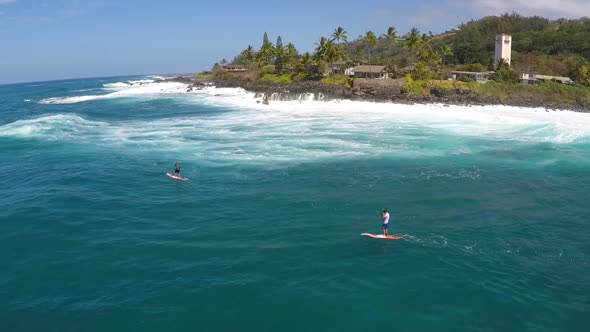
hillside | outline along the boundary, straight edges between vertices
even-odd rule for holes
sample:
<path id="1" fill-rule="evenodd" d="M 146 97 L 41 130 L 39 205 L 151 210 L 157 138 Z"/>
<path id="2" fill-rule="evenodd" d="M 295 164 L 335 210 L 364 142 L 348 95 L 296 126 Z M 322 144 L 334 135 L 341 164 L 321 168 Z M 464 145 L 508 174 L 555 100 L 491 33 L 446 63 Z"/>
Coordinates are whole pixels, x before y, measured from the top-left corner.
<path id="1" fill-rule="evenodd" d="M 493 69 L 493 61 L 495 36 L 501 32 L 513 35 L 513 64 L 516 71 L 529 71 L 566 76 L 576 76 L 572 71 L 580 61 L 590 60 L 590 19 L 586 18 L 566 20 L 568 19 L 551 20 L 540 17 L 526 17 L 513 13 L 499 16 L 490 16 L 462 24 L 455 30 L 437 35 L 425 34 L 421 35 L 429 40 L 432 49 L 438 49 L 444 45 L 449 46 L 452 51 L 453 55 L 445 57 L 446 63 L 451 65 L 480 64 L 486 68 Z M 385 64 L 389 61 L 402 66 L 412 63 L 416 60 L 412 53 L 404 47 L 404 41 L 408 38 L 409 33 L 393 42 L 381 37 L 371 51 L 371 62 Z M 349 58 L 368 62 L 366 42 L 360 37 L 346 44 L 344 48 Z"/>

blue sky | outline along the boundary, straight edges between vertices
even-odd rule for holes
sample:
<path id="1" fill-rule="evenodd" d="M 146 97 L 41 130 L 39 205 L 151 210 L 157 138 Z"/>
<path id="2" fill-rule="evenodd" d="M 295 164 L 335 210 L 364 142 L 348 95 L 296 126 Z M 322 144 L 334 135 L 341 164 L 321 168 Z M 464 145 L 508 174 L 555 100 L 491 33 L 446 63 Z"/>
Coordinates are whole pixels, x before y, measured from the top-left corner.
<path id="1" fill-rule="evenodd" d="M 264 0 L 236 1 L 142 0 L 0 0 L 0 84 L 56 79 L 135 74 L 168 73 L 187 73 L 210 69 L 213 63 L 223 58 L 230 59 L 250 44 L 257 48 L 261 43 L 263 33 L 267 32 L 273 42 L 279 34 L 284 43 L 293 42 L 300 51 L 311 51 L 320 36 L 329 36 L 337 26 L 343 26 L 351 40 L 370 30 L 380 34 L 393 25 L 402 35 L 414 26 L 425 32 L 437 33 L 451 29 L 463 22 L 487 15 L 515 11 L 525 15 L 540 15 L 552 18 L 564 17 L 571 18 L 590 13 L 590 0 L 443 0 L 439 1 L 425 0 L 406 1 L 374 0 L 355 2 L 327 0 L 272 1 Z"/>

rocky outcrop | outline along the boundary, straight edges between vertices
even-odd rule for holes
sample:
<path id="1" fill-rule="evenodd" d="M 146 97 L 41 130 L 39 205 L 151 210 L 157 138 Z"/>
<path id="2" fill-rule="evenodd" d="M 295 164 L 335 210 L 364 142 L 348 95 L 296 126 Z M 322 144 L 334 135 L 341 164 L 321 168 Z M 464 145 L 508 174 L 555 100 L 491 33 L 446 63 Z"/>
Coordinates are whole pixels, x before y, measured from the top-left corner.
<path id="1" fill-rule="evenodd" d="M 168 80 L 165 81 L 170 81 L 175 82 L 189 84 L 189 85 L 198 82 L 194 78 L 185 76 L 176 76 L 178 77 L 166 79 Z"/>
<path id="2" fill-rule="evenodd" d="M 254 81 L 234 79 L 218 79 L 212 81 L 212 84 L 218 87 L 239 87 L 249 91 L 271 96 L 274 95 L 276 100 L 293 100 L 299 99 L 301 95 L 306 95 L 313 94 L 317 100 L 328 100 L 348 98 L 352 95 L 350 89 L 340 86 L 324 84 L 318 81 L 305 81 L 289 83 L 278 83 L 266 81 Z M 276 99 L 278 96 L 282 96 L 280 99 Z"/>
<path id="3" fill-rule="evenodd" d="M 402 96 L 402 92 L 403 80 L 399 79 L 393 80 L 357 79 L 353 81 L 352 94 L 352 99 L 357 100 L 389 101 L 392 101 L 398 99 Z"/>
<path id="4" fill-rule="evenodd" d="M 318 81 L 307 81 L 288 83 L 278 83 L 266 81 L 254 81 L 235 78 L 228 78 L 208 80 L 201 80 L 184 77 L 179 77 L 170 80 L 189 84 L 188 91 L 197 90 L 209 85 L 213 85 L 217 87 L 234 87 L 257 93 L 257 97 L 262 97 L 262 102 L 267 104 L 273 101 L 310 100 L 324 100 L 345 99 L 380 102 L 391 102 L 407 104 L 426 104 L 436 103 L 458 105 L 505 105 L 521 107 L 542 107 L 547 109 L 568 110 L 583 112 L 590 112 L 590 104 L 582 102 L 578 103 L 558 103 L 528 95 L 524 96 L 512 95 L 502 100 L 490 96 L 484 97 L 459 88 L 451 90 L 433 87 L 426 95 L 414 95 L 406 93 L 403 88 L 404 80 L 355 80 L 352 88 L 335 85 L 325 84 Z"/>

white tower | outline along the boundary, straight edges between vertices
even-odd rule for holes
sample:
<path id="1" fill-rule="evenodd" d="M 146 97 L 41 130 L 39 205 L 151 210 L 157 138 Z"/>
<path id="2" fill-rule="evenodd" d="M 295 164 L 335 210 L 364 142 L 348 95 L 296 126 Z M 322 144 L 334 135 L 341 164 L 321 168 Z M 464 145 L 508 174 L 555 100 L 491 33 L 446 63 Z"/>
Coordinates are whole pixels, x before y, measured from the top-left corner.
<path id="1" fill-rule="evenodd" d="M 495 64 L 496 66 L 501 59 L 505 59 L 504 60 L 510 67 L 511 61 L 511 50 L 512 36 L 505 34 L 500 34 L 496 36 L 495 47 Z"/>

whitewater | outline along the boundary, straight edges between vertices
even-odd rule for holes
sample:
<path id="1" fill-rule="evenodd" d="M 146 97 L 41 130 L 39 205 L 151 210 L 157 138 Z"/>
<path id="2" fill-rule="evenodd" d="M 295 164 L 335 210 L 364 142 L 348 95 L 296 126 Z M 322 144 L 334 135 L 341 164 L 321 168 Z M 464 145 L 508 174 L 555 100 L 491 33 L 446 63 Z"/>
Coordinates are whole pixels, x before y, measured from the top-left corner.
<path id="1" fill-rule="evenodd" d="M 0 86 L 0 187 L 0 249 L 5 252 L 0 273 L 0 331 L 43 330 L 48 326 L 61 331 L 148 330 L 233 330 L 272 331 L 329 330 L 347 331 L 370 330 L 471 331 L 584 331 L 590 320 L 590 248 L 585 238 L 590 228 L 587 198 L 590 193 L 590 114 L 546 109 L 497 106 L 408 105 L 341 100 L 316 101 L 310 93 L 288 102 L 273 99 L 265 106 L 262 96 L 242 89 L 208 86 L 197 90 L 157 75 L 44 82 Z M 387 242 L 360 237 L 363 232 L 380 233 L 380 210 L 388 208 L 392 217 L 390 233 L 404 236 L 404 240 Z M 165 176 L 178 160 L 189 183 L 176 183 Z"/>

